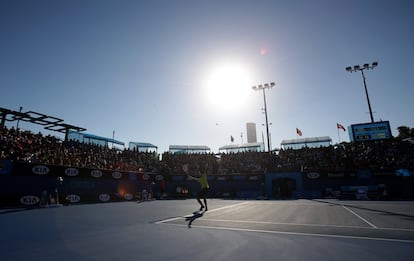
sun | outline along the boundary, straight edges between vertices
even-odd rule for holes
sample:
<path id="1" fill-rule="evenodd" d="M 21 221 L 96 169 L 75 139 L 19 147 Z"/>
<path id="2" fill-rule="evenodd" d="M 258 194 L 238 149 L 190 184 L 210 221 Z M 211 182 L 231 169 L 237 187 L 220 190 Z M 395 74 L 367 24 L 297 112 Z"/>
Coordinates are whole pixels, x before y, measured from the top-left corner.
<path id="1" fill-rule="evenodd" d="M 213 68 L 207 76 L 205 81 L 204 92 L 205 99 L 209 105 L 219 109 L 232 110 L 238 109 L 246 103 L 246 101 L 251 93 L 251 83 L 249 71 L 240 64 L 232 63 L 226 63 Z"/>

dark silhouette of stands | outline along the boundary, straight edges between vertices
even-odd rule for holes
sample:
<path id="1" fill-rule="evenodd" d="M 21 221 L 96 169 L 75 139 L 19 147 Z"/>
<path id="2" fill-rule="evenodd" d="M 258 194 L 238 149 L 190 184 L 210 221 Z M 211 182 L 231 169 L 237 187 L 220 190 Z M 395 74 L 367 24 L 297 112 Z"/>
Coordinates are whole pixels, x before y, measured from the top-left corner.
<path id="1" fill-rule="evenodd" d="M 304 172 L 319 171 L 353 171 L 366 168 L 377 171 L 404 169 L 414 170 L 414 144 L 396 139 L 354 143 L 344 143 L 328 147 L 293 149 L 281 150 L 277 153 L 272 154 L 269 160 L 268 153 L 260 152 L 223 153 L 218 155 L 213 153 L 177 154 L 166 152 L 160 155 L 155 152 L 140 152 L 128 149 L 120 150 L 99 145 L 83 143 L 71 140 L 63 141 L 56 137 L 49 135 L 45 136 L 40 133 L 35 134 L 29 131 L 19 130 L 12 128 L 0 127 L 0 159 L 31 163 L 39 163 L 53 165 L 88 168 L 159 173 L 165 175 L 173 175 L 182 174 L 181 165 L 191 162 L 190 167 L 194 169 L 209 163 L 212 174 L 221 175 L 244 174 L 261 174 L 272 172 L 300 171 Z"/>

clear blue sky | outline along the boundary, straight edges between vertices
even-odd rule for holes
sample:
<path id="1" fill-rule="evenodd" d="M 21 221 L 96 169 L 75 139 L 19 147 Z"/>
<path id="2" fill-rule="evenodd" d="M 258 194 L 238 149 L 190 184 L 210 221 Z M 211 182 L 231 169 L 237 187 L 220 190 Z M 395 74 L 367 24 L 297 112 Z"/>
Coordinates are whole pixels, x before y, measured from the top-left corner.
<path id="1" fill-rule="evenodd" d="M 230 136 L 234 137 L 236 143 L 246 142 L 246 122 L 256 122 L 259 142 L 265 134 L 262 93 L 253 91 L 250 86 L 275 81 L 276 86 L 266 92 L 272 147 L 280 147 L 281 140 L 296 138 L 296 127 L 303 132 L 303 137 L 330 136 L 334 143 L 338 142 L 337 123 L 347 126 L 356 123 L 370 122 L 361 74 L 345 72 L 345 67 L 378 61 L 379 67 L 366 72 L 367 84 L 375 120 L 389 120 L 394 136 L 399 125 L 414 127 L 413 103 L 414 41 L 414 2 L 409 0 L 367 0 L 363 1 L 307 0 L 264 1 L 258 0 L 221 1 L 135 0 L 8 1 L 2 0 L 0 4 L 0 107 L 18 110 L 21 105 L 24 111 L 32 110 L 64 119 L 66 123 L 86 128 L 88 133 L 110 137 L 115 130 L 115 138 L 126 143 L 130 141 L 150 142 L 158 146 L 160 153 L 167 150 L 169 145 L 207 145 L 215 152 L 221 146 L 230 144 Z M 209 91 L 212 83 L 221 82 L 225 83 L 218 92 Z M 223 72 L 236 72 L 233 78 L 219 79 Z M 340 132 L 341 141 L 350 141 L 347 132 Z M 35 126 L 21 123 L 20 127 L 37 130 Z M 224 90 L 233 83 L 238 83 L 231 90 Z"/>

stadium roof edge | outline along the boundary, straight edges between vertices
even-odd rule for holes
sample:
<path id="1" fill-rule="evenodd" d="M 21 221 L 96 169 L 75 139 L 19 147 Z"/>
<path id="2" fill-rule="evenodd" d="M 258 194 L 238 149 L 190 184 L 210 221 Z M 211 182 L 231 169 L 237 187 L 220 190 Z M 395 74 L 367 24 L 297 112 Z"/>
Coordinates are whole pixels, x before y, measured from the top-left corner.
<path id="1" fill-rule="evenodd" d="M 310 143 L 325 142 L 332 142 L 332 139 L 328 136 L 323 136 L 319 137 L 314 137 L 304 138 L 290 139 L 282 140 L 281 145 L 300 144 Z"/>
<path id="2" fill-rule="evenodd" d="M 155 148 L 159 148 L 158 147 L 150 143 L 142 142 L 129 142 L 130 147 L 132 145 L 130 144 L 135 145 L 139 147 Z"/>
<path id="3" fill-rule="evenodd" d="M 261 142 L 255 142 L 253 143 L 236 144 L 231 144 L 220 147 L 219 150 L 233 149 L 242 148 L 246 148 L 259 147 L 264 144 Z"/>
<path id="4" fill-rule="evenodd" d="M 177 149 L 180 150 L 209 150 L 211 149 L 207 146 L 203 145 L 170 145 L 169 148 L 171 150 Z"/>

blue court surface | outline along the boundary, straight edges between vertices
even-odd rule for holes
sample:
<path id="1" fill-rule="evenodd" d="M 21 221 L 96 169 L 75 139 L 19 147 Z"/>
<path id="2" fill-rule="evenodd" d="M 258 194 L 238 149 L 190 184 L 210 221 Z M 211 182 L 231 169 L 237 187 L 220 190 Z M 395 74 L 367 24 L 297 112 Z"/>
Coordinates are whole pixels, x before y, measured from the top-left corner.
<path id="1" fill-rule="evenodd" d="M 5 261 L 20 260 L 146 260 L 316 260 L 394 260 L 414 260 L 414 202 L 313 200 L 259 201 L 223 200 L 209 200 L 209 210 L 202 216 L 194 220 L 190 229 L 184 217 L 199 208 L 197 202 L 191 198 L 187 200 L 163 200 L 138 203 L 130 202 L 78 205 L 54 208 L 34 209 L 0 209 L 0 258 Z"/>

